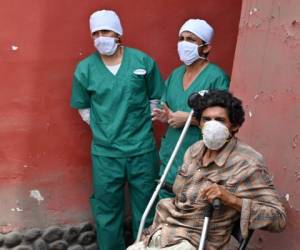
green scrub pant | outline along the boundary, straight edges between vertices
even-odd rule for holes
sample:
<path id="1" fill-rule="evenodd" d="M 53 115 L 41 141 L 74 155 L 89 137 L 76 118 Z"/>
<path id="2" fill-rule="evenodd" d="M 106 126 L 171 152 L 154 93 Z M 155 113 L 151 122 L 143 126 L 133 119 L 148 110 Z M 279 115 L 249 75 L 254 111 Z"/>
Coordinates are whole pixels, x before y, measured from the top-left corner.
<path id="1" fill-rule="evenodd" d="M 125 183 L 128 182 L 129 193 L 130 197 L 130 203 L 132 215 L 132 228 L 134 240 L 136 238 L 138 229 L 142 215 L 155 189 L 156 185 L 155 180 L 158 176 L 158 155 L 156 150 L 147 153 L 133 157 L 115 158 L 107 157 L 96 155 L 92 155 L 93 171 L 93 193 L 90 200 L 93 214 L 96 222 L 98 246 L 100 250 L 121 250 L 125 249 L 124 235 L 123 230 L 124 225 L 125 195 L 124 193 Z M 155 206 L 154 206 L 147 218 L 145 227 L 151 226 L 155 211 Z"/>

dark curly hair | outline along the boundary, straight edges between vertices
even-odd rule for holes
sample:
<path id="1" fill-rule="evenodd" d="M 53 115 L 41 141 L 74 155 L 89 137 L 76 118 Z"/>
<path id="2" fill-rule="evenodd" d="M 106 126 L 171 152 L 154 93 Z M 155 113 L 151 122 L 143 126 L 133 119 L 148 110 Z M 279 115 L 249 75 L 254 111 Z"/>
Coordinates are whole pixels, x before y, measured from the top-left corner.
<path id="1" fill-rule="evenodd" d="M 229 119 L 233 126 L 238 126 L 240 127 L 243 123 L 245 119 L 245 114 L 244 110 L 242 106 L 242 101 L 235 97 L 229 92 L 220 90 L 210 90 L 210 91 L 204 94 L 204 96 L 199 97 L 196 101 L 194 105 L 195 116 L 198 121 L 200 121 L 202 114 L 204 110 L 210 107 L 216 107 L 216 106 L 225 108 L 227 111 Z"/>

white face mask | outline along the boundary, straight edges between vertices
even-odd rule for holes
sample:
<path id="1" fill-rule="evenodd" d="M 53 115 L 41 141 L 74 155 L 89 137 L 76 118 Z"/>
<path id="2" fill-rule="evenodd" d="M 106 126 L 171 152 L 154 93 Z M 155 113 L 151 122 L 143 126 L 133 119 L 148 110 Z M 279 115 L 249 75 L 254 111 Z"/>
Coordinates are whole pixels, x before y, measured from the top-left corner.
<path id="1" fill-rule="evenodd" d="M 226 142 L 230 135 L 230 133 L 228 129 L 225 125 L 220 122 L 213 120 L 204 123 L 202 130 L 204 145 L 205 143 L 206 147 L 212 150 L 217 150 L 221 148 Z"/>
<path id="2" fill-rule="evenodd" d="M 201 58 L 202 59 L 206 59 L 205 57 L 201 57 L 198 52 L 198 48 L 206 45 L 207 44 L 198 45 L 190 42 L 184 41 L 180 41 L 177 46 L 178 48 L 178 52 L 180 59 L 184 64 L 189 65 L 190 65 L 197 60 Z"/>
<path id="3" fill-rule="evenodd" d="M 108 37 L 100 36 L 94 40 L 94 46 L 96 47 L 100 54 L 110 56 L 112 55 L 116 52 L 118 45 L 113 37 Z"/>

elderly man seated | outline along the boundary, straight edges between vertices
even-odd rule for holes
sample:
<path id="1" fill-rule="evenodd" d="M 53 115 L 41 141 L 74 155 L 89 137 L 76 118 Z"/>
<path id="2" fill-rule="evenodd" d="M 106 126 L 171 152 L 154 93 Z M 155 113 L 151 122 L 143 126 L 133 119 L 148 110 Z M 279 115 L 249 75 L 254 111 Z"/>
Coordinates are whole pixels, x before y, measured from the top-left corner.
<path id="1" fill-rule="evenodd" d="M 248 145 L 239 140 L 236 135 L 244 120 L 244 112 L 241 101 L 228 92 L 215 90 L 207 93 L 199 100 L 196 109 L 197 117 L 200 122 L 200 128 L 203 134 L 203 140 L 195 143 L 186 152 L 183 165 L 176 178 L 173 188 L 176 198 L 162 199 L 157 205 L 155 218 L 153 224 L 143 233 L 143 241 L 129 247 L 128 250 L 147 249 L 194 250 L 198 248 L 203 222 L 203 216 L 204 208 L 216 198 L 220 199 L 223 205 L 221 211 L 215 211 L 210 222 L 206 244 L 206 250 L 221 249 L 229 242 L 232 229 L 235 222 L 240 219 L 240 225 L 243 238 L 247 237 L 249 229 L 261 229 L 276 232 L 282 231 L 286 224 L 286 214 L 272 183 L 270 175 L 261 154 Z"/>

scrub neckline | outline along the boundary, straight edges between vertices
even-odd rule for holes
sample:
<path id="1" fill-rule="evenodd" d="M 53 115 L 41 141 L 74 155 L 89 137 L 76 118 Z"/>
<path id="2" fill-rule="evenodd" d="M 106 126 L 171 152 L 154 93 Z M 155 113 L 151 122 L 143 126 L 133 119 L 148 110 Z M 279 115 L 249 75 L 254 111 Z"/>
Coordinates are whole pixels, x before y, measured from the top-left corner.
<path id="1" fill-rule="evenodd" d="M 201 77 L 202 74 L 203 76 L 203 71 L 204 73 L 211 64 L 209 61 L 199 73 L 196 77 L 191 83 L 188 88 L 184 89 L 183 82 L 183 78 L 186 71 L 186 66 L 183 66 L 183 69 L 181 79 L 181 84 L 180 82 L 181 87 L 184 92 L 188 92 L 188 91 L 192 86 L 197 81 L 199 77 Z"/>
<path id="2" fill-rule="evenodd" d="M 97 53 L 98 62 L 99 61 L 106 72 L 107 73 L 114 77 L 117 77 L 120 73 L 124 67 L 125 62 L 125 58 L 127 54 L 127 50 L 125 46 L 122 46 L 123 52 L 122 58 L 120 63 L 120 67 L 116 74 L 115 75 L 107 68 L 100 55 L 97 51 L 96 53 Z"/>

